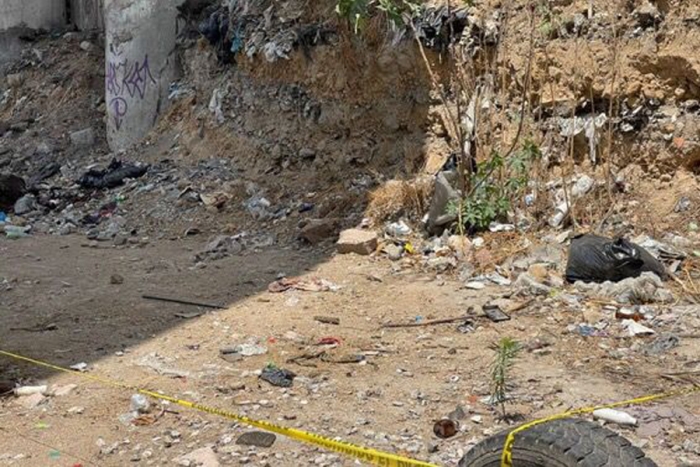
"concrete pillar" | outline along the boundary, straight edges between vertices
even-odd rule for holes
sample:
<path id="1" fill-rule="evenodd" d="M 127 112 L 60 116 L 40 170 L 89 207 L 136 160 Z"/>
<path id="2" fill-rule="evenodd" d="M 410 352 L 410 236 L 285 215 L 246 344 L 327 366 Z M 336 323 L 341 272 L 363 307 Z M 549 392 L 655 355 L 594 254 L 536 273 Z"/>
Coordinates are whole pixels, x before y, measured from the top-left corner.
<path id="1" fill-rule="evenodd" d="M 107 137 L 110 148 L 114 151 L 125 149 L 142 140 L 152 127 L 158 116 L 166 107 L 169 84 L 177 78 L 176 54 L 177 12 L 176 6 L 182 1 L 174 0 L 105 0 L 105 37 L 106 41 L 105 74 L 105 97 L 107 108 Z"/>
<path id="2" fill-rule="evenodd" d="M 70 15 L 71 23 L 75 25 L 77 29 L 81 31 L 104 30 L 104 0 L 70 0 Z"/>

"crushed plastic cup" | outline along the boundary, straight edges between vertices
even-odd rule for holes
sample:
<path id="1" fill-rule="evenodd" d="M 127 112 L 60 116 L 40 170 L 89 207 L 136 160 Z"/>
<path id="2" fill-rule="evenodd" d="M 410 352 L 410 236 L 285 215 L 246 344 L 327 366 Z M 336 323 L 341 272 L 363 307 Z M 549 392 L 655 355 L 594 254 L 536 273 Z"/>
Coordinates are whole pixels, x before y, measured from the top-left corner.
<path id="1" fill-rule="evenodd" d="M 5 225 L 4 228 L 5 233 L 8 238 L 14 239 L 26 237 L 29 235 L 28 233 L 31 229 L 30 225 L 25 227 L 20 226 L 10 225 Z"/>

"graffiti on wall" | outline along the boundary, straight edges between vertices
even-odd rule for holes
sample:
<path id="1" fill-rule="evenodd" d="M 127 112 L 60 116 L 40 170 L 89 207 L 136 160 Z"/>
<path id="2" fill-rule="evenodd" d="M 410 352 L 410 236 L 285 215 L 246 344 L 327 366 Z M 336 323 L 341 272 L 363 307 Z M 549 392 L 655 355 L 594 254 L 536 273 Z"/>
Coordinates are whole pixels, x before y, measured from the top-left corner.
<path id="1" fill-rule="evenodd" d="M 155 85 L 156 81 L 152 75 L 147 54 L 142 60 L 131 61 L 127 59 L 122 59 L 119 52 L 108 60 L 105 78 L 106 92 L 109 109 L 117 130 L 119 130 L 129 111 L 129 105 L 135 100 L 143 100 L 150 86 Z"/>

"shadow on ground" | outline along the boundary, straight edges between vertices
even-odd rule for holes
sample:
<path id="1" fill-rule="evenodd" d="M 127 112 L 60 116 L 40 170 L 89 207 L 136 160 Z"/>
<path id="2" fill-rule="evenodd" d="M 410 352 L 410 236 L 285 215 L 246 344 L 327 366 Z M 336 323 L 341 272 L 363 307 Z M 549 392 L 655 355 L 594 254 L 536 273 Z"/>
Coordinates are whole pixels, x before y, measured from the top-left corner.
<path id="1" fill-rule="evenodd" d="M 81 238 L 42 236 L 13 241 L 0 239 L 0 302 L 0 349 L 68 366 L 83 362 L 88 364 L 149 339 L 196 317 L 188 318 L 194 312 L 208 313 L 210 309 L 143 299 L 142 294 L 148 294 L 227 306 L 262 291 L 282 273 L 290 277 L 307 273 L 316 265 L 328 258 L 327 250 L 299 250 L 278 248 L 257 252 L 252 251 L 208 263 L 206 268 L 194 268 L 193 253 L 201 245 L 195 241 L 160 242 L 134 249 L 89 248 Z M 1 357 L 0 362 L 0 375 L 11 380 L 46 377 L 51 371 Z M 112 277 L 118 275 L 124 279 L 122 284 L 114 284 Z"/>

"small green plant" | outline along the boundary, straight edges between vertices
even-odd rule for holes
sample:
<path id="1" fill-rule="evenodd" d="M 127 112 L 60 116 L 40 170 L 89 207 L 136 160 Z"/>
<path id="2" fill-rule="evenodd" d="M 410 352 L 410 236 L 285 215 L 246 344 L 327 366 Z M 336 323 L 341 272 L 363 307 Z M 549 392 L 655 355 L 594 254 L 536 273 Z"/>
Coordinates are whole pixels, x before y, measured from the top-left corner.
<path id="1" fill-rule="evenodd" d="M 383 13 L 394 26 L 403 24 L 403 14 L 408 13 L 412 16 L 417 15 L 420 10 L 420 6 L 412 1 L 406 0 L 338 0 L 336 11 L 341 17 L 345 18 L 352 23 L 355 33 L 358 33 L 367 19 L 379 12 Z"/>
<path id="2" fill-rule="evenodd" d="M 467 229 L 473 231 L 485 230 L 491 222 L 504 219 L 512 206 L 512 200 L 519 196 L 528 183 L 531 163 L 541 157 L 540 149 L 532 140 L 526 139 L 520 151 L 514 153 L 506 161 L 499 152 L 494 151 L 488 159 L 477 164 L 476 173 L 471 175 L 468 186 L 472 188 L 464 199 L 457 202 L 453 202 L 448 205 L 448 213 L 457 215 L 457 230 Z"/>
<path id="3" fill-rule="evenodd" d="M 490 403 L 494 405 L 500 405 L 503 417 L 506 417 L 505 403 L 507 400 L 507 393 L 509 385 L 509 373 L 514 365 L 520 351 L 522 347 L 519 342 L 508 337 L 504 337 L 499 341 L 491 345 L 490 348 L 495 351 L 495 356 L 491 368 L 491 392 Z"/>

